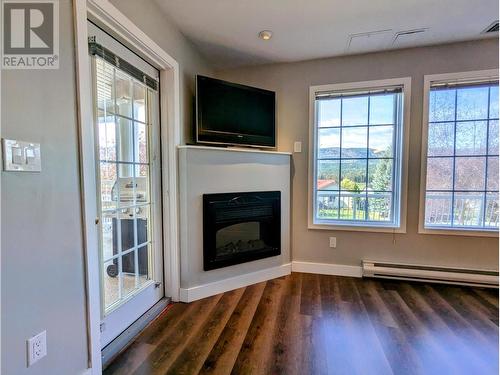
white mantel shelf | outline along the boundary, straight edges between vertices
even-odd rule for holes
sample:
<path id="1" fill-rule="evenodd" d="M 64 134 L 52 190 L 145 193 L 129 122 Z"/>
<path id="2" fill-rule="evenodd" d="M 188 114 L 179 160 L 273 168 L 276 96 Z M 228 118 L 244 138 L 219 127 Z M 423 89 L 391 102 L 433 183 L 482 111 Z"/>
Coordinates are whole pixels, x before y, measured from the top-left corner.
<path id="1" fill-rule="evenodd" d="M 215 147 L 211 146 L 189 145 L 179 145 L 177 149 L 194 149 L 198 150 L 219 151 L 235 152 L 256 153 L 263 153 L 272 154 L 277 155 L 275 154 L 287 155 L 291 156 L 293 154 L 290 152 L 286 152 L 267 150 L 238 147 Z"/>

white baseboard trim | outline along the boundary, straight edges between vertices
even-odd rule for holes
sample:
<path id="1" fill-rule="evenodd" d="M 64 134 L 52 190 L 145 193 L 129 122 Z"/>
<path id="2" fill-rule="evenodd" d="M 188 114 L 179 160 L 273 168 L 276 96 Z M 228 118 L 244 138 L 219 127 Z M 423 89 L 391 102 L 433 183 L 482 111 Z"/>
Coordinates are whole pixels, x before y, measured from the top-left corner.
<path id="1" fill-rule="evenodd" d="M 222 293 L 239 288 L 287 275 L 291 273 L 292 268 L 291 263 L 242 275 L 203 285 L 197 286 L 190 288 L 180 288 L 180 301 L 185 302 L 190 302 L 207 297 Z"/>
<path id="2" fill-rule="evenodd" d="M 292 271 L 295 272 L 312 273 L 317 274 L 332 275 L 343 276 L 358 277 L 362 277 L 362 266 L 355 266 L 335 264 L 322 263 L 318 263 L 298 261 L 292 261 Z"/>

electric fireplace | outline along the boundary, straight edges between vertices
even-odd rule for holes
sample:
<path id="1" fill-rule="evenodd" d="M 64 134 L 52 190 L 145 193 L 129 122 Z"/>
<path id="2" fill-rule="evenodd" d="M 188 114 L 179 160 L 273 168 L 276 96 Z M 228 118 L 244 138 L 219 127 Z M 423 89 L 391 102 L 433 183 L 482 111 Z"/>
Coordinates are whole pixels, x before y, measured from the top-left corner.
<path id="1" fill-rule="evenodd" d="M 203 194 L 203 262 L 205 271 L 279 255 L 281 254 L 280 242 L 281 238 L 281 196 L 280 191 L 268 191 L 264 192 L 252 192 L 209 194 Z"/>

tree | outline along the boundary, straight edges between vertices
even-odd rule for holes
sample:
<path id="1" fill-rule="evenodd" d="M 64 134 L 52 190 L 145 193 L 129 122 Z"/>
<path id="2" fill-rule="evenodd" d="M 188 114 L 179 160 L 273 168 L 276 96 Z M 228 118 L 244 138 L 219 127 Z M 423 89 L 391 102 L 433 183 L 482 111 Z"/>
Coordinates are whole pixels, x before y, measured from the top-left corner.
<path id="1" fill-rule="evenodd" d="M 391 183 L 393 170 L 392 165 L 392 159 L 380 159 L 375 170 L 372 182 L 371 183 L 373 190 L 378 191 L 386 191 L 391 189 Z M 389 213 L 389 202 L 385 199 L 381 198 L 377 198 L 370 201 L 370 211 L 374 213 L 377 212 L 381 216 L 386 218 Z"/>
<path id="2" fill-rule="evenodd" d="M 380 159 L 376 167 L 374 174 L 373 179 L 371 183 L 373 190 L 378 191 L 386 191 L 391 189 L 392 169 L 392 159 Z"/>
<path id="3" fill-rule="evenodd" d="M 343 190 L 347 190 L 359 193 L 361 190 L 358 184 L 348 178 L 344 178 L 341 182 L 341 187 Z"/>
<path id="4" fill-rule="evenodd" d="M 341 188 L 344 190 L 348 190 L 353 193 L 360 193 L 361 189 L 359 185 L 355 182 L 348 178 L 343 178 L 341 182 Z M 347 198 L 348 209 L 349 215 L 352 215 L 353 219 L 356 218 L 356 213 L 359 208 L 360 201 L 360 197 L 355 194 L 352 198 L 352 206 L 349 205 L 349 198 L 343 197 L 345 198 L 340 198 L 345 201 Z"/>

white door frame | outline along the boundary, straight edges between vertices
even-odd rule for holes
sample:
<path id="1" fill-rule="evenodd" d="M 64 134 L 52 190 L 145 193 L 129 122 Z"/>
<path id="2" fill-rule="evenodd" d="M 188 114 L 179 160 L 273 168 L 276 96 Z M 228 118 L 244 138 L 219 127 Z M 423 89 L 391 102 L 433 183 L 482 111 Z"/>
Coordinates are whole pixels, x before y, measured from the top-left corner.
<path id="1" fill-rule="evenodd" d="M 180 282 L 178 236 L 177 147 L 180 143 L 180 77 L 179 64 L 107 0 L 73 0 L 76 53 L 76 73 L 79 132 L 79 142 L 83 231 L 85 246 L 85 259 L 88 348 L 89 353 L 88 374 L 102 374 L 100 336 L 101 311 L 98 233 L 96 224 L 97 208 L 95 164 L 93 103 L 89 63 L 87 23 L 88 18 L 97 24 L 160 70 L 160 120 L 161 142 L 162 155 L 162 195 L 163 217 L 164 277 L 165 295 L 171 297 L 173 301 L 178 301 Z"/>

